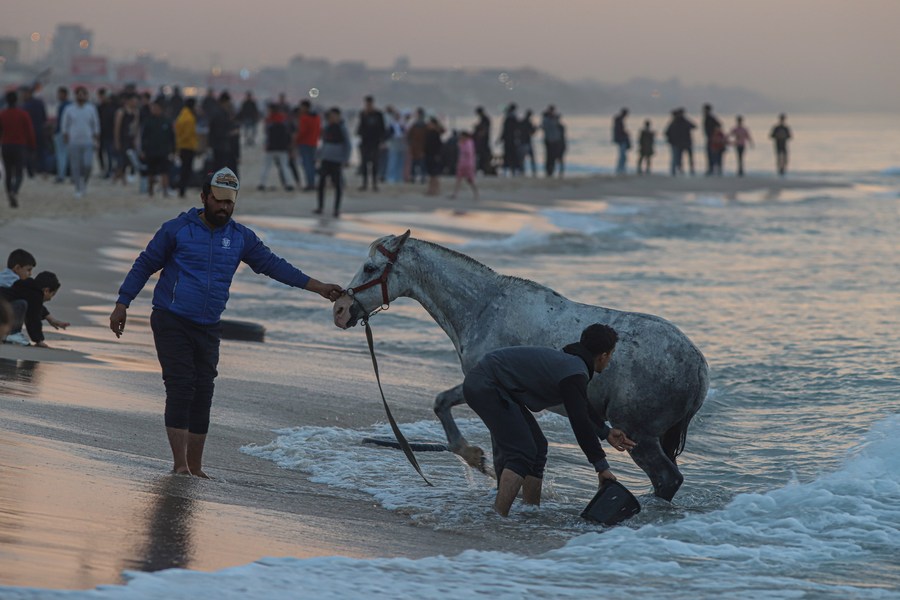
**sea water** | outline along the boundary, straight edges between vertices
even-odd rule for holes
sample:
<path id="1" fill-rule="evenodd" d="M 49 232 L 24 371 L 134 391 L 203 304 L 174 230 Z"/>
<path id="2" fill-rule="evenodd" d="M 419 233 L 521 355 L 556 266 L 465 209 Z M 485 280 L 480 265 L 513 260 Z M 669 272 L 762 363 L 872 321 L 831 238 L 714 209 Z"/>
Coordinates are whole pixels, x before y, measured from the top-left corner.
<path id="1" fill-rule="evenodd" d="M 399 451 L 359 444 L 361 437 L 392 435 L 383 422 L 360 428 L 292 426 L 273 431 L 271 442 L 242 450 L 328 487 L 334 495 L 364 496 L 424 527 L 452 531 L 490 531 L 521 541 L 521 553 L 470 552 L 420 559 L 277 558 L 211 573 L 178 570 L 126 574 L 126 586 L 104 586 L 90 593 L 0 589 L 1 597 L 185 598 L 360 597 L 430 597 L 565 598 L 631 596 L 659 598 L 900 598 L 900 269 L 898 263 L 900 220 L 900 169 L 882 164 L 831 174 L 849 187 L 731 195 L 701 194 L 662 198 L 603 198 L 546 209 L 521 206 L 502 219 L 476 211 L 410 215 L 377 213 L 331 221 L 244 217 L 281 256 L 347 283 L 362 262 L 371 239 L 412 227 L 414 237 L 433 240 L 470 255 L 501 272 L 537 280 L 576 301 L 661 315 L 678 326 L 698 345 L 709 361 L 712 389 L 691 426 L 686 449 L 679 461 L 686 481 L 671 505 L 652 497 L 645 475 L 620 453 L 609 450 L 613 471 L 640 499 L 644 511 L 621 526 L 605 530 L 578 517 L 596 488 L 596 477 L 581 454 L 565 418 L 546 413 L 538 419 L 551 443 L 543 506 L 526 510 L 517 504 L 507 521 L 492 514 L 493 483 L 449 453 L 419 453 L 418 460 L 435 487 L 426 487 Z M 408 299 L 372 319 L 386 387 L 413 390 L 425 401 L 462 379 L 451 343 L 422 308 Z M 318 345 L 360 351 L 359 329 L 341 333 L 325 320 L 305 320 L 313 300 L 246 271 L 239 272 L 228 316 L 257 320 L 264 309 L 272 343 Z M 436 419 L 400 424 L 408 438 L 443 439 Z M 489 448 L 487 432 L 477 419 L 463 417 L 458 422 L 469 441 Z M 536 555 L 528 550 L 529 535 L 556 538 L 558 549 Z M 393 366 L 401 360 L 415 367 L 401 372 Z"/>

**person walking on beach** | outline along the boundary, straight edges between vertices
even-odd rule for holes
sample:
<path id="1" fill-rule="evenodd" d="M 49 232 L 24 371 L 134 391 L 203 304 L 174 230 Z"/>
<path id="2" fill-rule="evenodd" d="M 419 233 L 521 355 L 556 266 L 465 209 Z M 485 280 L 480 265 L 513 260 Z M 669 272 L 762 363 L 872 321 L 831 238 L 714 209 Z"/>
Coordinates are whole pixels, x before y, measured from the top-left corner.
<path id="1" fill-rule="evenodd" d="M 537 129 L 532 120 L 533 112 L 531 109 L 527 109 L 524 116 L 519 125 L 519 155 L 522 172 L 525 173 L 526 163 L 525 165 L 526 157 L 529 161 L 533 178 L 537 176 L 533 144 L 533 137 Z"/>
<path id="2" fill-rule="evenodd" d="M 352 146 L 349 133 L 342 117 L 340 109 L 333 106 L 326 115 L 327 123 L 322 132 L 322 144 L 320 148 L 320 160 L 317 196 L 317 208 L 313 213 L 318 214 L 323 214 L 326 179 L 331 179 L 335 192 L 335 199 L 333 213 L 334 218 L 339 217 L 343 185 L 343 169 L 349 162 L 352 151 Z"/>
<path id="3" fill-rule="evenodd" d="M 466 181 L 472 189 L 474 198 L 477 202 L 479 196 L 477 187 L 475 183 L 476 163 L 476 156 L 473 136 L 467 130 L 459 133 L 457 144 L 458 148 L 458 152 L 456 166 L 456 177 L 455 186 L 453 192 L 450 196 L 451 199 L 456 198 L 460 188 L 462 181 Z"/>
<path id="4" fill-rule="evenodd" d="M 186 189 L 190 183 L 193 176 L 193 164 L 196 153 L 199 148 L 199 143 L 197 131 L 196 99 L 191 97 L 184 100 L 183 105 L 174 123 L 175 139 L 175 148 L 181 164 L 180 168 L 178 189 L 180 199 L 185 197 Z"/>
<path id="5" fill-rule="evenodd" d="M 54 146 L 56 166 L 56 176 L 55 183 L 62 183 L 65 179 L 68 167 L 68 159 L 67 146 L 61 129 L 64 115 L 66 110 L 71 103 L 69 99 L 69 90 L 64 85 L 57 88 L 57 102 L 55 131 L 53 140 Z"/>
<path id="6" fill-rule="evenodd" d="M 479 106 L 474 110 L 478 119 L 474 127 L 473 136 L 475 144 L 477 157 L 477 167 L 484 175 L 495 175 L 496 172 L 493 166 L 493 154 L 491 148 L 491 122 L 490 118 L 486 113 L 483 107 Z"/>
<path id="7" fill-rule="evenodd" d="M 683 158 L 686 153 L 689 162 L 690 174 L 694 175 L 694 165 L 692 147 L 692 130 L 697 126 L 687 118 L 683 108 L 679 108 L 672 111 L 672 118 L 666 130 L 666 137 L 671 149 L 671 162 L 670 171 L 672 176 L 684 173 Z"/>
<path id="8" fill-rule="evenodd" d="M 520 153 L 520 125 L 516 114 L 517 106 L 515 103 L 511 103 L 506 107 L 505 117 L 497 143 L 503 145 L 504 152 L 503 157 L 503 169 L 506 176 L 516 176 L 522 172 L 522 163 Z"/>
<path id="9" fill-rule="evenodd" d="M 244 135 L 244 139 L 249 148 L 254 146 L 255 142 L 258 123 L 261 117 L 260 110 L 254 97 L 252 91 L 247 91 L 244 99 L 236 116 L 236 119 L 240 125 Z"/>
<path id="10" fill-rule="evenodd" d="M 28 153 L 36 149 L 36 138 L 32 122 L 29 114 L 18 106 L 18 95 L 14 90 L 5 94 L 6 108 L 0 112 L 0 148 L 5 176 L 5 188 L 10 208 L 18 208 L 18 195 L 22 184 L 25 165 Z"/>
<path id="11" fill-rule="evenodd" d="M 141 160 L 145 164 L 148 181 L 148 196 L 153 197 L 156 178 L 160 177 L 163 197 L 169 197 L 169 172 L 171 157 L 175 148 L 175 137 L 172 124 L 164 114 L 164 105 L 157 100 L 153 100 L 150 106 L 150 113 L 142 123 L 140 136 L 141 144 Z"/>
<path id="12" fill-rule="evenodd" d="M 392 183 L 402 183 L 404 179 L 404 166 L 406 159 L 406 152 L 407 146 L 406 133 L 403 126 L 403 119 L 399 111 L 392 106 L 388 106 L 386 110 L 387 115 L 386 134 L 387 153 L 386 176 L 386 181 Z"/>
<path id="13" fill-rule="evenodd" d="M 257 190 L 266 192 L 268 175 L 273 163 L 275 164 L 280 180 L 285 191 L 293 191 L 294 187 L 289 184 L 286 178 L 286 170 L 288 170 L 289 153 L 291 141 L 291 136 L 288 124 L 287 115 L 285 115 L 281 106 L 273 103 L 268 106 L 268 113 L 265 120 L 265 149 L 264 162 Z"/>
<path id="14" fill-rule="evenodd" d="M 100 140 L 98 150 L 98 161 L 103 179 L 108 179 L 112 176 L 114 168 L 114 133 L 115 117 L 117 109 L 115 94 L 110 93 L 104 88 L 100 88 L 97 93 L 98 101 L 96 105 L 100 124 Z"/>
<path id="15" fill-rule="evenodd" d="M 753 148 L 753 141 L 750 132 L 744 125 L 742 115 L 736 116 L 736 124 L 728 134 L 735 148 L 737 165 L 737 175 L 741 178 L 744 174 L 744 154 L 747 143 Z"/>
<path id="16" fill-rule="evenodd" d="M 622 175 L 626 174 L 627 168 L 627 154 L 631 146 L 630 136 L 625 124 L 625 119 L 629 112 L 627 108 L 622 108 L 620 112 L 614 117 L 613 124 L 612 141 L 618 148 L 618 158 L 615 171 L 617 175 Z"/>
<path id="17" fill-rule="evenodd" d="M 316 189 L 316 179 L 315 156 L 321 134 L 321 117 L 313 111 L 311 103 L 307 98 L 300 102 L 297 120 L 297 129 L 294 141 L 297 149 L 304 175 L 305 183 L 302 191 L 312 191 Z"/>
<path id="18" fill-rule="evenodd" d="M 166 389 L 165 426 L 173 458 L 173 473 L 208 478 L 202 467 L 203 450 L 208 432 L 221 335 L 220 317 L 226 306 L 233 276 L 242 261 L 253 269 L 287 285 L 317 293 L 332 302 L 342 294 L 341 287 L 313 279 L 271 251 L 252 230 L 232 220 L 240 185 L 238 178 L 229 168 L 222 168 L 208 178 L 201 191 L 202 209 L 194 208 L 163 224 L 145 249 L 138 257 L 119 290 L 117 302 L 110 316 L 110 327 L 118 339 L 124 333 L 127 310 L 153 273 L 163 270 L 154 290 L 150 322 Z"/>
<path id="19" fill-rule="evenodd" d="M 779 117 L 779 121 L 773 128 L 770 134 L 770 138 L 774 141 L 776 158 L 776 167 L 779 175 L 785 175 L 788 162 L 788 156 L 787 143 L 792 137 L 791 131 L 786 124 L 786 116 L 783 112 Z"/>
<path id="20" fill-rule="evenodd" d="M 88 102 L 88 90 L 82 86 L 75 89 L 76 105 L 70 105 L 63 114 L 62 134 L 67 150 L 71 174 L 75 189 L 75 198 L 81 198 L 85 194 L 93 163 L 94 155 L 94 149 L 99 143 L 100 126 L 98 113 L 95 106 Z"/>
<path id="21" fill-rule="evenodd" d="M 113 180 L 121 180 L 124 185 L 133 179 L 135 173 L 138 169 L 136 150 L 136 146 L 139 128 L 138 99 L 136 94 L 129 93 L 125 96 L 123 106 L 119 108 L 116 114 L 114 128 L 114 139 L 116 159 L 116 171 Z M 133 174 L 126 176 L 126 172 L 130 166 Z"/>
<path id="22" fill-rule="evenodd" d="M 651 128 L 651 120 L 645 120 L 644 127 L 640 133 L 638 146 L 639 156 L 637 164 L 637 174 L 645 173 L 650 175 L 652 157 L 655 151 L 655 133 Z"/>
<path id="23" fill-rule="evenodd" d="M 706 176 L 713 175 L 715 165 L 714 164 L 715 159 L 712 144 L 712 140 L 713 134 L 716 128 L 721 128 L 721 123 L 712 111 L 712 105 L 707 103 L 703 105 L 703 127 L 706 144 L 707 165 Z"/>
<path id="24" fill-rule="evenodd" d="M 406 134 L 407 147 L 410 164 L 410 179 L 412 183 L 416 183 L 417 175 L 420 183 L 425 183 L 427 175 L 427 171 L 425 165 L 425 145 L 428 127 L 425 117 L 425 110 L 420 107 L 416 109 L 415 118 L 413 122 L 408 128 Z"/>
<path id="25" fill-rule="evenodd" d="M 28 114 L 31 119 L 36 141 L 36 148 L 26 156 L 26 168 L 29 178 L 33 178 L 36 173 L 44 172 L 46 168 L 47 156 L 47 113 L 44 101 L 35 94 L 35 89 L 30 84 L 19 87 L 21 107 Z"/>
<path id="26" fill-rule="evenodd" d="M 466 375 L 463 385 L 465 402 L 477 413 L 491 433 L 495 471 L 498 482 L 494 510 L 505 518 L 520 490 L 525 504 L 540 505 L 543 475 L 547 459 L 548 443 L 532 413 L 558 405 L 564 405 L 572 430 L 581 449 L 598 474 L 599 483 L 615 479 L 598 438 L 605 439 L 619 451 L 633 448 L 636 444 L 622 431 L 608 426 L 588 403 L 587 386 L 594 373 L 602 372 L 610 362 L 617 342 L 617 334 L 611 327 L 597 323 L 584 329 L 578 342 L 570 344 L 561 350 L 546 347 L 524 346 L 501 348 L 487 353 Z"/>
<path id="27" fill-rule="evenodd" d="M 368 177 L 371 170 L 373 191 L 378 191 L 379 165 L 380 148 L 385 138 L 385 123 L 383 113 L 375 108 L 373 96 L 366 96 L 364 100 L 364 108 L 359 117 L 359 121 L 356 133 L 360 140 L 360 147 L 362 178 L 362 183 L 359 190 L 364 192 L 368 187 Z"/>
<path id="28" fill-rule="evenodd" d="M 709 156 L 711 163 L 711 171 L 710 175 L 715 175 L 722 176 L 723 172 L 723 159 L 727 148 L 728 140 L 726 135 L 720 125 L 716 125 L 711 133 L 708 144 Z"/>
<path id="29" fill-rule="evenodd" d="M 545 156 L 545 173 L 547 178 L 552 178 L 556 170 L 557 162 L 561 161 L 564 145 L 564 137 L 562 127 L 554 105 L 549 105 L 542 115 L 541 127 L 544 136 Z"/>
<path id="30" fill-rule="evenodd" d="M 442 156 L 442 151 L 443 147 L 442 136 L 445 130 L 436 117 L 431 117 L 428 122 L 425 141 L 425 160 L 426 170 L 428 174 L 428 184 L 425 195 L 430 196 L 435 196 L 440 193 L 439 184 L 439 177 L 441 174 L 443 165 Z"/>

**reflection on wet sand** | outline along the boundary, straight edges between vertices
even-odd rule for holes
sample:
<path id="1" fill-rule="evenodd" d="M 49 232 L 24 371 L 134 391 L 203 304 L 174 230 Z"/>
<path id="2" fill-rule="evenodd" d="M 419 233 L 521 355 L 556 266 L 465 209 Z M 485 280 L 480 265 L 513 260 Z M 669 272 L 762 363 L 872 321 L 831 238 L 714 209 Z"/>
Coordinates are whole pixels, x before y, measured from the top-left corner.
<path id="1" fill-rule="evenodd" d="M 189 477 L 170 475 L 166 475 L 151 485 L 151 500 L 145 508 L 146 530 L 146 540 L 142 547 L 136 551 L 134 560 L 138 563 L 132 567 L 144 571 L 150 572 L 173 568 L 190 568 L 193 556 L 192 530 L 198 506 L 192 496 L 192 482 Z"/>
<path id="2" fill-rule="evenodd" d="M 29 397 L 37 394 L 39 387 L 40 362 L 29 360 L 20 360 L 0 358 L 0 385 L 4 394 Z"/>

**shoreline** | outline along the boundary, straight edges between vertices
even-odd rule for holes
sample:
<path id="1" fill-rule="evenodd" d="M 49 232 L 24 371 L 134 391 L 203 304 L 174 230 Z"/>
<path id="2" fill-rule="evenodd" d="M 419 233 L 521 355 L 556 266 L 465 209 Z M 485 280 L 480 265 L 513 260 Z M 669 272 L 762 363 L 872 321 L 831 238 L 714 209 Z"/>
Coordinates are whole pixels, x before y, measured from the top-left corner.
<path id="1" fill-rule="evenodd" d="M 149 199 L 102 181 L 92 181 L 87 198 L 76 202 L 70 185 L 26 179 L 18 211 L 0 207 L 0 253 L 22 246 L 37 256 L 38 269 L 59 272 L 63 287 L 48 309 L 73 324 L 68 331 L 45 330 L 52 349 L 0 345 L 2 441 L 0 445 L 0 500 L 12 516 L 0 520 L 0 551 L 8 568 L 0 577 L 0 585 L 81 588 L 122 581 L 121 571 L 176 567 L 211 570 L 248 563 L 266 556 L 418 557 L 456 554 L 470 548 L 538 553 L 559 545 L 550 536 L 527 541 L 441 531 L 416 526 L 400 513 L 380 508 L 362 493 L 342 498 L 299 474 L 239 452 L 241 445 L 270 443 L 273 429 L 291 425 L 361 427 L 383 419 L 380 404 L 358 403 L 348 407 L 335 401 L 354 396 L 352 384 L 331 381 L 337 357 L 327 349 L 307 352 L 303 377 L 298 380 L 255 372 L 250 365 L 287 362 L 278 345 L 224 342 L 207 456 L 212 482 L 170 476 L 161 415 L 163 390 L 147 320 L 149 302 L 142 300 L 131 310 L 126 336 L 117 341 L 108 328 L 108 317 L 120 281 L 149 236 L 166 220 L 199 203 L 197 189 L 187 198 Z M 483 197 L 477 204 L 464 190 L 459 200 L 423 196 L 424 187 L 413 185 L 386 186 L 378 193 L 358 193 L 350 176 L 341 220 L 323 219 L 329 228 L 351 231 L 367 213 L 407 213 L 443 210 L 475 210 L 499 213 L 525 206 L 548 206 L 618 197 L 679 197 L 687 194 L 768 195 L 835 186 L 832 182 L 755 177 L 695 178 L 589 176 L 562 180 L 490 178 L 477 180 Z M 236 220 L 271 217 L 313 218 L 314 194 L 258 192 L 246 182 L 236 208 Z M 430 405 L 404 397 L 392 405 L 399 422 L 434 418 Z M 452 190 L 452 177 L 442 180 L 443 195 Z M 363 365 L 368 356 L 355 356 Z"/>

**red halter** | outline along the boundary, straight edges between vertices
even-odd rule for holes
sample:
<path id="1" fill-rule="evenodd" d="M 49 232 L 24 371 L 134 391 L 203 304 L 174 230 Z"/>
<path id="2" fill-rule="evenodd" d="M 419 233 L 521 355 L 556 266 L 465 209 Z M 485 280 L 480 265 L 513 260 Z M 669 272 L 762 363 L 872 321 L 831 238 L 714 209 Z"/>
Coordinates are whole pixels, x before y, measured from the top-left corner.
<path id="1" fill-rule="evenodd" d="M 358 302 L 354 296 L 359 292 L 368 289 L 376 285 L 381 284 L 382 294 L 382 304 L 380 310 L 386 310 L 389 306 L 387 280 L 397 258 L 400 250 L 407 239 L 404 238 L 395 252 L 391 252 L 380 244 L 375 248 L 386 257 L 388 261 L 380 277 L 360 285 L 356 287 L 347 289 L 347 293 L 354 301 Z M 375 311 L 366 315 L 366 318 L 375 312 Z"/>

